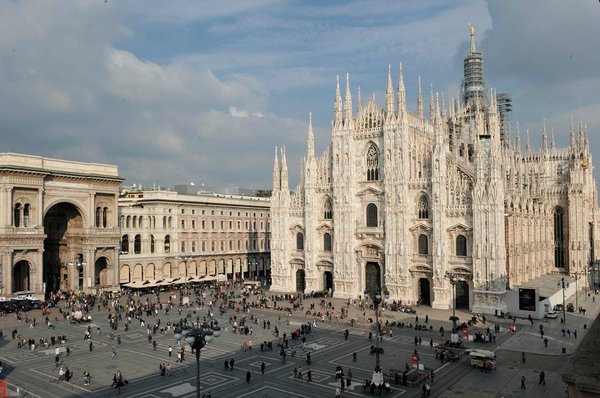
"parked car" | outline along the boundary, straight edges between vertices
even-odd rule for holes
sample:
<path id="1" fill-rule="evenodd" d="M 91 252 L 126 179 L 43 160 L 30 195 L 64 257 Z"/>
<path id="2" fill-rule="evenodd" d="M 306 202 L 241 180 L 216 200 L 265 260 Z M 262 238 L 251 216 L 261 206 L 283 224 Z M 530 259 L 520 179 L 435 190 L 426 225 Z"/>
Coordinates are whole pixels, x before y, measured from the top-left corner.
<path id="1" fill-rule="evenodd" d="M 559 312 L 563 311 L 563 304 L 556 304 L 553 308 L 553 310 Z"/>
<path id="2" fill-rule="evenodd" d="M 573 303 L 568 303 L 567 306 L 567 312 L 574 312 L 574 307 Z"/>
<path id="3" fill-rule="evenodd" d="M 549 311 L 546 315 L 546 318 L 552 319 L 556 319 L 558 316 L 558 314 L 557 313 L 553 311 Z"/>

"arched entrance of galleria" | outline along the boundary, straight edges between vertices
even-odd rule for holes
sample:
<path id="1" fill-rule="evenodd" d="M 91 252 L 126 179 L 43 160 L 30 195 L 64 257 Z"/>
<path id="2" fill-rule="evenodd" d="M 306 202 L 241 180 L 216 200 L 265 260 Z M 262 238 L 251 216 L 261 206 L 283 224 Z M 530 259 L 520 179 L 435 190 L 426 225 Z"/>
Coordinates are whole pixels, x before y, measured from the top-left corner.
<path id="1" fill-rule="evenodd" d="M 71 203 L 63 202 L 54 205 L 47 211 L 44 217 L 44 231 L 47 237 L 44 241 L 43 275 L 45 283 L 45 293 L 69 288 L 69 278 L 76 278 L 81 286 L 83 277 L 82 244 L 81 236 L 84 232 L 83 218 L 79 209 Z"/>

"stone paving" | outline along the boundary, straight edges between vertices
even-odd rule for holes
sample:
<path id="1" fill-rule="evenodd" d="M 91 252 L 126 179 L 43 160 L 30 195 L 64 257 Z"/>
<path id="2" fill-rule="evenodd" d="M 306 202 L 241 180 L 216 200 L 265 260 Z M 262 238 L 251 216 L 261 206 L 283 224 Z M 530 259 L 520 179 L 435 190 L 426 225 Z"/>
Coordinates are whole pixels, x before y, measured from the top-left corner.
<path id="1" fill-rule="evenodd" d="M 120 370 L 131 383 L 123 389 L 122 395 L 129 397 L 195 397 L 195 359 L 188 350 L 184 364 L 176 363 L 176 348 L 173 334 L 157 337 L 158 346 L 155 352 L 146 339 L 145 329 L 134 323 L 128 332 L 120 331 L 123 343 L 119 346 L 108 338 L 108 326 L 100 324 L 102 331 L 100 337 L 93 333 L 94 350 L 89 352 L 88 343 L 82 340 L 87 325 L 70 325 L 62 320 L 56 323 L 56 330 L 48 330 L 41 324 L 31 329 L 18 322 L 13 314 L 0 319 L 5 339 L 0 345 L 0 358 L 4 364 L 4 376 L 8 382 L 41 397 L 107 397 L 115 394 L 110 385 L 112 374 Z M 273 330 L 275 326 L 288 334 L 302 323 L 314 319 L 295 311 L 291 319 L 274 310 L 254 310 L 254 315 L 259 318 L 258 324 L 253 324 L 252 351 L 241 352 L 241 344 L 250 337 L 226 332 L 208 344 L 201 352 L 201 388 L 203 392 L 211 391 L 212 397 L 332 397 L 338 383 L 333 376 L 336 365 L 352 369 L 354 383 L 360 383 L 370 376 L 375 365 L 375 358 L 369 354 L 368 325 L 360 322 L 355 328 L 344 322 L 320 322 L 303 347 L 299 341 L 292 341 L 287 363 L 283 364 L 277 352 L 260 352 L 260 342 L 274 339 Z M 417 332 L 411 329 L 393 328 L 393 338 L 385 337 L 382 346 L 386 351 L 381 357 L 382 369 L 403 369 L 415 347 L 414 335 L 422 336 L 423 346 L 417 348 L 424 365 L 437 370 L 432 396 L 453 397 L 470 393 L 479 396 L 525 396 L 519 388 L 521 375 L 525 375 L 529 386 L 528 394 L 542 394 L 549 398 L 563 396 L 564 386 L 560 378 L 560 370 L 587 330 L 583 326 L 600 311 L 600 302 L 585 301 L 585 295 L 580 292 L 579 304 L 587 308 L 587 315 L 568 313 L 566 327 L 578 332 L 577 339 L 562 336 L 560 320 L 536 321 L 531 325 L 527 320 L 517 320 L 518 333 L 507 332 L 508 320 L 489 319 L 487 324 L 492 330 L 495 321 L 502 326 L 496 342 L 481 347 L 496 350 L 498 357 L 498 367 L 494 373 L 483 373 L 469 366 L 467 360 L 441 365 L 428 345 L 430 340 L 440 341 L 438 327 L 450 328 L 449 311 L 437 310 L 422 306 L 417 309 L 421 323 L 427 313 L 434 332 Z M 30 350 L 16 347 L 16 343 L 10 340 L 10 330 L 16 327 L 26 337 L 38 337 L 62 334 L 67 335 L 71 356 L 64 356 L 65 347 L 61 347 L 62 362 L 75 373 L 71 383 L 57 382 L 57 369 L 54 364 L 54 348 Z M 312 354 L 312 383 L 293 378 L 292 368 L 301 367 L 307 371 L 304 359 L 307 352 Z M 420 396 L 420 389 L 394 386 L 388 397 Z M 415 315 L 385 311 L 381 319 L 414 323 Z M 159 362 L 170 363 L 173 369 L 171 376 L 161 377 L 157 374 Z M 356 397 L 367 396 L 359 384 L 353 384 L 343 395 Z M 350 307 L 350 317 L 373 317 L 373 311 Z M 236 359 L 235 371 L 223 371 L 223 361 L 232 357 Z M 83 386 L 81 376 L 84 370 L 90 371 L 92 378 L 91 386 Z M 540 322 L 550 342 L 546 349 L 538 333 Z M 542 368 L 546 373 L 546 386 L 537 386 L 537 375 Z M 262 328 L 262 318 L 271 320 L 271 330 Z M 471 314 L 458 310 L 457 315 L 463 320 L 470 318 Z M 252 374 L 251 384 L 245 384 L 245 373 L 249 369 Z M 345 301 L 327 299 L 338 309 Z M 33 311 L 28 315 L 42 321 L 41 313 Z M 231 311 L 219 318 L 222 323 L 235 313 Z M 267 365 L 265 375 L 260 374 L 261 361 Z M 521 363 L 521 351 L 526 351 L 527 363 Z M 343 339 L 343 332 L 347 327 L 350 334 L 348 341 Z M 169 344 L 174 348 L 173 358 L 167 356 Z M 116 345 L 117 357 L 113 360 L 110 353 Z M 358 362 L 352 363 L 352 352 L 357 352 Z M 320 300 L 303 300 L 306 308 L 312 303 Z M 94 320 L 102 319 L 102 315 L 94 311 Z M 173 320 L 179 317 L 174 310 L 169 318 Z M 161 316 L 163 324 L 168 320 Z"/>

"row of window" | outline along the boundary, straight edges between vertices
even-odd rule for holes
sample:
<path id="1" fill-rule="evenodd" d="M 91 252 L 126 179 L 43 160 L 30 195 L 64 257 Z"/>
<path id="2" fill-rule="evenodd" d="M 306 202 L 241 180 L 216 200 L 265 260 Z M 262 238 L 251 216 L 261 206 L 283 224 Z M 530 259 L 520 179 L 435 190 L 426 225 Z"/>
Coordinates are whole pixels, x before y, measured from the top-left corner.
<path id="1" fill-rule="evenodd" d="M 107 228 L 108 224 L 107 222 L 108 218 L 108 208 L 106 207 L 96 207 L 95 218 L 95 222 L 96 228 Z"/>
<path id="2" fill-rule="evenodd" d="M 120 227 L 123 228 L 142 228 L 145 216 L 121 216 Z M 227 225 L 229 230 L 234 229 L 234 221 L 229 220 L 227 224 L 222 219 L 218 225 L 215 220 L 210 220 L 210 229 L 216 229 L 219 224 L 222 231 Z M 265 224 L 262 220 L 259 224 L 255 221 L 244 221 L 245 230 L 257 230 L 257 225 L 259 225 L 261 230 L 264 228 Z M 171 229 L 173 224 L 173 216 L 163 216 L 163 229 Z M 152 216 L 147 216 L 149 223 L 148 225 L 150 229 L 156 229 L 156 217 Z M 200 229 L 206 229 L 206 220 L 200 220 Z M 191 229 L 196 229 L 197 225 L 195 220 L 189 220 L 190 222 Z M 181 229 L 186 229 L 186 220 L 180 220 Z M 241 221 L 237 221 L 237 229 L 241 230 L 242 226 Z M 270 222 L 266 222 L 267 230 L 270 228 Z"/>
<path id="3" fill-rule="evenodd" d="M 456 256 L 467 257 L 467 241 L 465 235 L 458 235 L 455 241 L 455 250 Z M 418 255 L 429 255 L 429 248 L 428 237 L 424 234 L 420 234 L 418 238 Z M 331 234 L 325 233 L 323 236 L 323 251 L 332 251 L 332 239 Z M 304 237 L 303 233 L 299 232 L 296 235 L 296 250 L 304 250 Z"/>
<path id="4" fill-rule="evenodd" d="M 229 251 L 242 251 L 242 240 L 232 241 L 234 240 L 224 241 L 203 241 L 199 242 L 199 247 L 195 241 L 191 241 L 191 252 L 195 254 L 200 246 L 200 252 L 207 252 L 208 242 L 210 242 L 210 252 L 216 252 L 219 246 L 221 252 L 225 251 L 227 246 Z M 245 250 L 268 250 L 270 249 L 270 239 L 251 239 L 245 241 Z M 133 254 L 142 254 L 142 240 L 141 235 L 137 234 L 133 240 Z M 121 253 L 129 253 L 130 247 L 130 242 L 129 235 L 123 235 L 121 241 Z M 163 247 L 163 253 L 171 253 L 171 239 L 169 235 L 164 237 Z M 150 235 L 150 245 L 149 249 L 150 253 L 155 253 L 155 239 L 153 235 Z M 187 253 L 186 241 L 180 242 L 180 253 Z"/>

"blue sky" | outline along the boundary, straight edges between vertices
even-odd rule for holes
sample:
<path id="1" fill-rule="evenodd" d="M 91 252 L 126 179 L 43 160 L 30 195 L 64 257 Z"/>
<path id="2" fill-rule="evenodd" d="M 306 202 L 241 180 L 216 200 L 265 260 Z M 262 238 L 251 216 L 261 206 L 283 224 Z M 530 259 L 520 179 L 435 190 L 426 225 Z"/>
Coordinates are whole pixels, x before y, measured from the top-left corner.
<path id="1" fill-rule="evenodd" d="M 462 76 L 462 62 L 468 46 L 468 23 L 476 25 L 478 48 L 484 53 L 486 79 L 491 87 L 512 93 L 514 104 L 513 120 L 530 131 L 532 146 L 540 146 L 543 118 L 554 129 L 558 145 L 567 145 L 570 115 L 581 116 L 590 131 L 593 148 L 598 148 L 600 121 L 600 55 L 596 41 L 600 34 L 600 3 L 591 1 L 565 2 L 560 0 L 518 1 L 465 0 L 461 1 L 284 1 L 112 0 L 26 1 L 7 0 L 0 3 L 0 121 L 2 141 L 0 150 L 117 165 L 128 186 L 134 183 L 168 186 L 188 182 L 270 189 L 273 147 L 286 144 L 292 184 L 297 180 L 300 159 L 305 150 L 308 113 L 312 112 L 318 153 L 329 144 L 336 74 L 350 74 L 354 100 L 359 86 L 364 100 L 373 96 L 382 105 L 389 63 L 397 84 L 398 64 L 403 61 L 409 108 L 415 111 L 417 76 L 421 75 L 426 96 L 432 83 L 435 91 L 456 95 Z"/>

